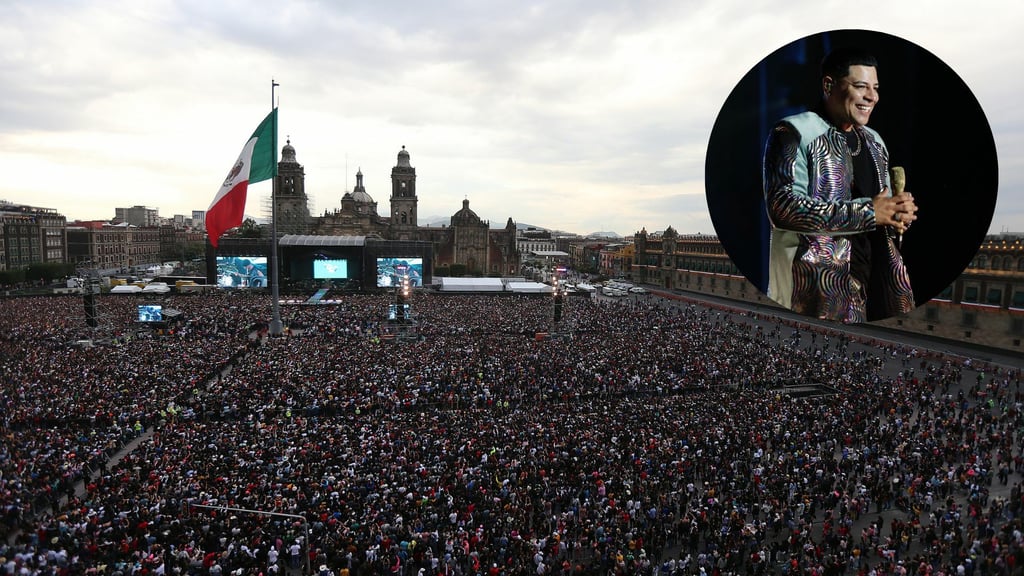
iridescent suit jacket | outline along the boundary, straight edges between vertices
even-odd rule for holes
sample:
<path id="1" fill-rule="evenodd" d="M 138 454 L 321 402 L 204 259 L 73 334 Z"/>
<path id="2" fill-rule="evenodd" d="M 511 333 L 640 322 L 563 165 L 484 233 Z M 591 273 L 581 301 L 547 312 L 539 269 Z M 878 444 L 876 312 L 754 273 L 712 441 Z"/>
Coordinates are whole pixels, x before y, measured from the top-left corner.
<path id="1" fill-rule="evenodd" d="M 771 234 L 768 295 L 778 303 L 804 315 L 849 323 L 866 322 L 866 289 L 851 273 L 851 235 L 871 231 L 876 227 L 871 198 L 851 199 L 853 173 L 852 156 L 842 133 L 813 111 L 784 118 L 774 127 L 766 145 L 763 180 L 767 211 L 772 227 Z M 887 316 L 908 312 L 913 308 L 913 295 L 907 270 L 891 236 L 887 241 L 887 253 L 873 253 L 872 258 L 885 258 L 884 266 L 873 265 L 873 274 L 884 268 L 886 275 L 884 294 L 872 294 L 871 298 L 883 298 Z M 874 162 L 880 186 L 888 190 L 888 153 L 879 134 L 868 127 L 859 127 L 860 135 Z"/>

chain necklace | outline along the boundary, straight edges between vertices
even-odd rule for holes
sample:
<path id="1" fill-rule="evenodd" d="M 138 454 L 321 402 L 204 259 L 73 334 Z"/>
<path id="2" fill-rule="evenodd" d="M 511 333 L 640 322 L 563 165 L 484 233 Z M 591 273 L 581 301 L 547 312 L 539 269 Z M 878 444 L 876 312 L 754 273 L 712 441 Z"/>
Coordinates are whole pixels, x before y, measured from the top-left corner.
<path id="1" fill-rule="evenodd" d="M 851 156 L 855 157 L 859 155 L 861 151 L 861 139 L 855 127 L 851 131 L 856 143 L 856 148 L 851 151 Z M 847 137 L 847 143 L 849 148 L 849 137 Z"/>

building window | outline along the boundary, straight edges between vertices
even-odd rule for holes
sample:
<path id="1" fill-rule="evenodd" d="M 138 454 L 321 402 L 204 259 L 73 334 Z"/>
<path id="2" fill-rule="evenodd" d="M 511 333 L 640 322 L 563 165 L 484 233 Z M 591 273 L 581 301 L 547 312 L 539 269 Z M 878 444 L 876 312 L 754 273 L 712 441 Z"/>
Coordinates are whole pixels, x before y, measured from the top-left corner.
<path id="1" fill-rule="evenodd" d="M 961 302 L 973 303 L 977 303 L 978 301 L 979 290 L 978 286 L 967 286 L 964 290 L 964 294 Z"/>
<path id="2" fill-rule="evenodd" d="M 993 305 L 1000 305 L 1002 298 L 1002 293 L 1001 289 L 995 288 L 989 288 L 986 300 L 986 304 Z"/>
<path id="3" fill-rule="evenodd" d="M 1017 308 L 1024 308 L 1024 290 L 1016 290 L 1013 295 L 1011 306 Z"/>

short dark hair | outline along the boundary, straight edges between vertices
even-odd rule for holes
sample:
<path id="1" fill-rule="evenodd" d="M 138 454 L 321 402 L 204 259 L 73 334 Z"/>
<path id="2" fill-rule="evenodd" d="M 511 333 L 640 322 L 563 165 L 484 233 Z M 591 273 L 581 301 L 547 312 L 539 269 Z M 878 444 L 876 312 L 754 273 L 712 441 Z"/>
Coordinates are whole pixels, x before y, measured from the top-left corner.
<path id="1" fill-rule="evenodd" d="M 848 76 L 850 66 L 860 65 L 862 66 L 877 67 L 877 60 L 873 55 L 863 49 L 851 47 L 846 47 L 833 50 L 822 60 L 821 67 L 821 78 L 828 76 L 836 80 Z"/>

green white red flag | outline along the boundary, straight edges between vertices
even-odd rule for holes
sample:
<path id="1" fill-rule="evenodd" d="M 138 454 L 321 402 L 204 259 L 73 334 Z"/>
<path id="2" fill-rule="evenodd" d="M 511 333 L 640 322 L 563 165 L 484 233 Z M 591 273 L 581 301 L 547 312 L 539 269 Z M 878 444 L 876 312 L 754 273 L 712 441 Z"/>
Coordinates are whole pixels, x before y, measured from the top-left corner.
<path id="1" fill-rule="evenodd" d="M 208 210 L 205 219 L 209 240 L 216 249 L 220 237 L 225 231 L 241 225 L 243 221 L 248 184 L 271 179 L 277 175 L 276 147 L 277 115 L 277 108 L 274 108 L 256 129 L 243 148 L 241 153 L 226 178 Z"/>

